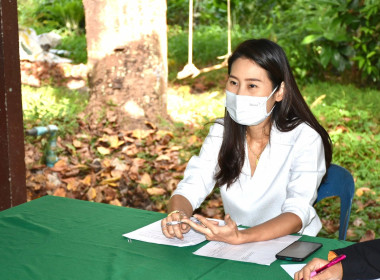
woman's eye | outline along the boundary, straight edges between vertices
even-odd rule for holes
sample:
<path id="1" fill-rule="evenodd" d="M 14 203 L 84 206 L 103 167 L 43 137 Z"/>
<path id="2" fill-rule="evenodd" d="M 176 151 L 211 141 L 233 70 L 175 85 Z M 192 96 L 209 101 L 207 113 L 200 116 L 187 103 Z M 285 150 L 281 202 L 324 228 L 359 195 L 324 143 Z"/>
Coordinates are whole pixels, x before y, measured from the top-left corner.
<path id="1" fill-rule="evenodd" d="M 257 86 L 253 84 L 251 84 L 250 83 L 249 88 L 256 88 Z"/>
<path id="2" fill-rule="evenodd" d="M 232 85 L 237 85 L 237 82 L 231 80 L 230 83 Z"/>

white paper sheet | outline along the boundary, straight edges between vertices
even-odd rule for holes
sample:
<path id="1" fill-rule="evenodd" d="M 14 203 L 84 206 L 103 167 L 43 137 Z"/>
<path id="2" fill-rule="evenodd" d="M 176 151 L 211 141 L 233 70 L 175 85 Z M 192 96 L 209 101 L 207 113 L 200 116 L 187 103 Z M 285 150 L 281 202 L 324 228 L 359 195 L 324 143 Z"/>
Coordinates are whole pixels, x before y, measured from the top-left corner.
<path id="1" fill-rule="evenodd" d="M 124 234 L 123 236 L 132 239 L 151 243 L 167 245 L 175 246 L 179 247 L 190 246 L 198 244 L 206 240 L 205 236 L 191 229 L 188 233 L 184 234 L 184 239 L 182 240 L 176 238 L 170 239 L 164 236 L 161 229 L 161 220 L 158 221 L 141 228 L 129 233 Z"/>
<path id="2" fill-rule="evenodd" d="M 300 236 L 295 236 L 290 235 L 282 237 L 275 239 L 266 241 L 258 242 L 247 243 L 238 245 L 233 245 L 222 242 L 211 241 L 207 244 L 194 252 L 194 254 L 202 256 L 226 259 L 247 262 L 255 263 L 265 265 L 269 265 L 276 260 L 275 255 L 280 251 L 292 243 L 300 238 Z"/>
<path id="3" fill-rule="evenodd" d="M 304 263 L 302 264 L 285 264 L 281 265 L 282 268 L 293 278 L 294 278 L 294 274 L 303 268 L 306 264 Z"/>

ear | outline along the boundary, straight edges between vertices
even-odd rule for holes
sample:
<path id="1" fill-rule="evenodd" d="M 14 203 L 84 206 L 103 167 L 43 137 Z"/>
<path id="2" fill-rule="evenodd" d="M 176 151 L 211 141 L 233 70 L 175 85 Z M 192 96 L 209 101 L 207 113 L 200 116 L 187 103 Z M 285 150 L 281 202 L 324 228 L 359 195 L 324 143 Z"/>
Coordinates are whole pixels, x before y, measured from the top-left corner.
<path id="1" fill-rule="evenodd" d="M 285 94 L 285 86 L 284 82 L 281 82 L 279 90 L 276 92 L 275 97 L 275 101 L 277 101 L 278 102 L 282 100 Z"/>

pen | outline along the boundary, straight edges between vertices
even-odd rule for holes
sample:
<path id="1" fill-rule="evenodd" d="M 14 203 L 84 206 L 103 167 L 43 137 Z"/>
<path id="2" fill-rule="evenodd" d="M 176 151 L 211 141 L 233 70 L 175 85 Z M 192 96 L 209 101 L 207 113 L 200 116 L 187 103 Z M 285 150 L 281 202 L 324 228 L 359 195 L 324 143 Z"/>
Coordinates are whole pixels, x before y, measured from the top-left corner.
<path id="1" fill-rule="evenodd" d="M 185 222 L 179 221 L 171 221 L 173 222 L 168 222 L 167 221 L 166 226 L 171 226 L 181 224 Z M 189 218 L 194 222 L 196 223 L 204 226 L 203 223 L 202 223 L 197 219 L 194 217 Z"/>
<path id="2" fill-rule="evenodd" d="M 319 268 L 312 272 L 311 271 L 310 278 L 311 278 L 328 268 L 340 262 L 347 257 L 345 256 L 347 255 L 340 255 L 338 256 L 325 265 Z M 303 280 L 303 279 L 304 278 L 300 279 Z"/>

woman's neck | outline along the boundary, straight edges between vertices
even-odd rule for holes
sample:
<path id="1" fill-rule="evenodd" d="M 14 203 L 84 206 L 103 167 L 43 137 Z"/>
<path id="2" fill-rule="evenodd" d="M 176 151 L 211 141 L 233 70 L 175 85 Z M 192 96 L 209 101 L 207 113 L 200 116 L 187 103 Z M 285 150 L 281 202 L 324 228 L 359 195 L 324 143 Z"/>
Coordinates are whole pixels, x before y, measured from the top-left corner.
<path id="1" fill-rule="evenodd" d="M 250 140 L 251 141 L 259 143 L 262 142 L 267 142 L 269 138 L 270 133 L 271 125 L 269 118 L 262 123 L 256 126 L 248 126 L 247 129 L 247 134 Z"/>

